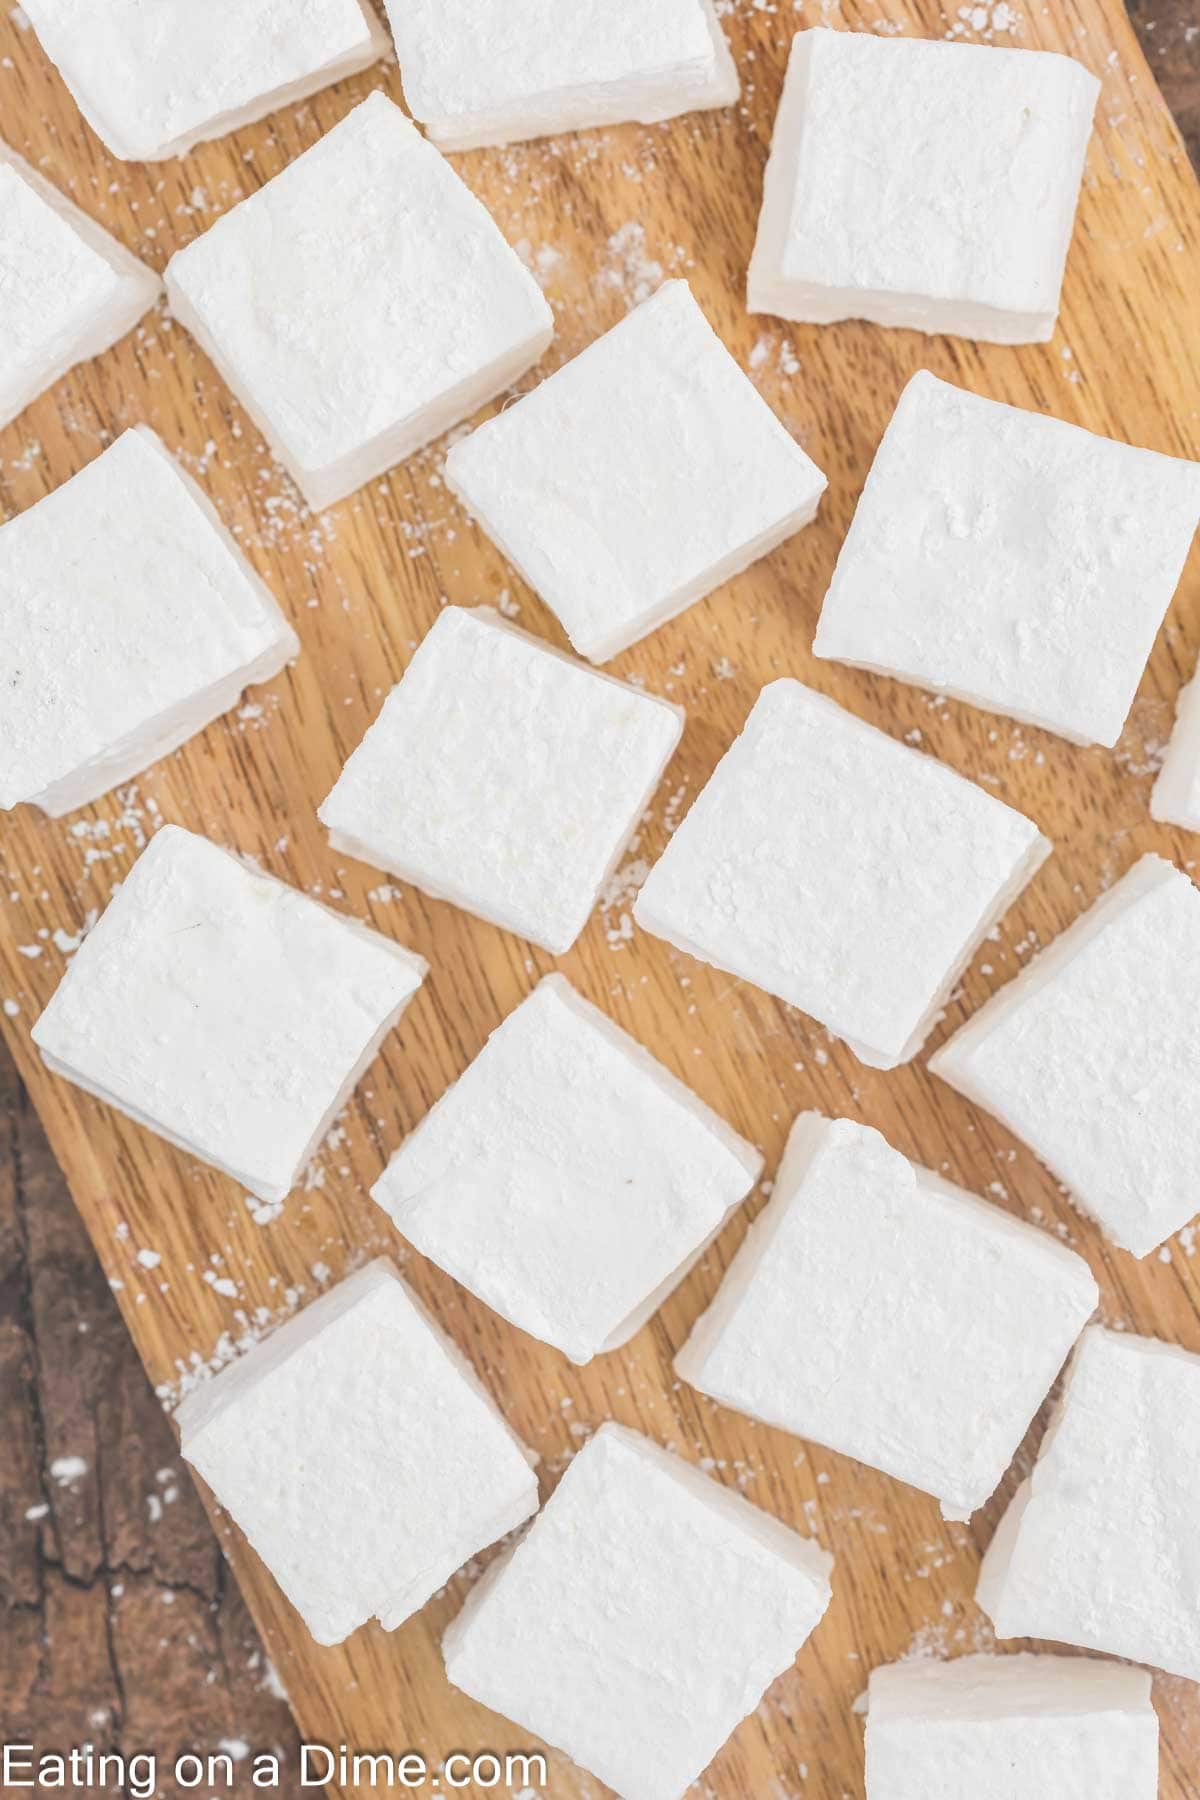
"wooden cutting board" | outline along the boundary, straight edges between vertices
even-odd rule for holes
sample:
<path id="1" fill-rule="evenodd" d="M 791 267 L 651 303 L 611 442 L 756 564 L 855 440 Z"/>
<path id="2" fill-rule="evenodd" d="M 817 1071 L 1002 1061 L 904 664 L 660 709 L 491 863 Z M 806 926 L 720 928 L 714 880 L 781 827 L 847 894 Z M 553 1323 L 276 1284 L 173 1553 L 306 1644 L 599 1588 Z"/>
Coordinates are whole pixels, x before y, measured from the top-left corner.
<path id="1" fill-rule="evenodd" d="M 12 517 L 79 469 L 122 427 L 148 421 L 197 474 L 300 630 L 299 665 L 121 794 L 60 823 L 23 811 L 0 823 L 0 994 L 4 1027 L 151 1376 L 167 1401 L 350 1267 L 389 1250 L 540 1458 L 547 1492 L 590 1429 L 609 1416 L 642 1429 L 836 1552 L 835 1600 L 821 1629 L 711 1767 L 699 1790 L 722 1800 L 835 1800 L 861 1795 L 861 1720 L 852 1709 L 873 1665 L 919 1648 L 950 1655 L 991 1643 L 971 1596 L 979 1554 L 1016 1479 L 969 1528 L 943 1522 L 934 1501 L 859 1466 L 723 1411 L 673 1379 L 669 1360 L 727 1268 L 759 1196 L 629 1349 L 580 1370 L 508 1326 L 403 1245 L 366 1194 L 386 1157 L 553 959 L 328 850 L 314 811 L 443 602 L 499 601 L 531 629 L 561 644 L 557 624 L 464 518 L 440 481 L 441 445 L 318 519 L 308 516 L 202 354 L 161 312 L 121 346 L 65 380 L 0 435 L 0 510 Z M 935 1041 L 954 1028 L 1147 849 L 1192 865 L 1200 841 L 1150 824 L 1148 792 L 1177 691 L 1200 653 L 1200 557 L 1193 556 L 1119 749 L 1091 750 L 810 657 L 823 590 L 877 441 L 905 380 L 923 365 L 970 388 L 1172 454 L 1200 457 L 1200 190 L 1118 0 L 1072 0 L 1024 14 L 988 3 L 943 15 L 934 0 L 795 7 L 786 0 L 728 0 L 723 9 L 745 85 L 738 109 L 454 159 L 542 279 L 558 320 L 546 371 L 577 352 L 668 275 L 686 275 L 718 329 L 831 482 L 818 524 L 613 665 L 688 708 L 688 727 L 616 893 L 561 968 L 774 1159 L 796 1111 L 813 1107 L 878 1125 L 897 1147 L 1058 1233 L 1087 1256 L 1102 1284 L 1104 1319 L 1200 1349 L 1199 1266 L 1188 1231 L 1143 1264 L 1107 1246 L 1021 1146 L 918 1065 L 879 1075 L 784 1005 L 629 930 L 629 894 L 732 738 L 765 680 L 789 672 L 931 752 L 1034 816 L 1057 852 L 976 959 Z M 819 23 L 1068 50 L 1104 79 L 1058 331 L 1051 345 L 1014 351 L 851 325 L 816 330 L 747 316 L 741 301 L 769 136 L 791 31 Z M 41 1070 L 28 1034 L 80 932 L 163 819 L 203 831 L 426 955 L 434 971 L 299 1190 L 273 1218 L 238 1190 Z M 0 20 L 0 132 L 129 246 L 157 266 L 334 124 L 374 84 L 401 93 L 395 68 L 383 68 L 179 161 L 146 169 L 107 158 L 39 50 L 6 7 Z M 521 1749 L 531 1740 L 447 1687 L 436 1645 L 470 1584 L 463 1575 L 394 1636 L 368 1628 L 339 1650 L 317 1649 L 237 1533 L 221 1522 L 231 1558 L 308 1738 L 369 1749 Z M 1200 1795 L 1200 1689 L 1162 1677 L 1163 1800 Z M 555 1756 L 547 1792 L 563 1800 L 599 1790 Z"/>

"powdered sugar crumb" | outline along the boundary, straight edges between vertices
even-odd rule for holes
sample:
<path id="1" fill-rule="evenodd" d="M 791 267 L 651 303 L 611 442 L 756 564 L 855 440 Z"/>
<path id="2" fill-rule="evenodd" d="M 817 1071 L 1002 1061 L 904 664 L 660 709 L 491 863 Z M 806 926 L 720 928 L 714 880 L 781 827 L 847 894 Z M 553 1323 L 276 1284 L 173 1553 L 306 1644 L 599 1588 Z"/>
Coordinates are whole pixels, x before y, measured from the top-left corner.
<path id="1" fill-rule="evenodd" d="M 66 1455 L 54 1459 L 49 1466 L 49 1475 L 62 1488 L 70 1487 L 88 1474 L 90 1465 L 83 1457 L 76 1455 Z"/>

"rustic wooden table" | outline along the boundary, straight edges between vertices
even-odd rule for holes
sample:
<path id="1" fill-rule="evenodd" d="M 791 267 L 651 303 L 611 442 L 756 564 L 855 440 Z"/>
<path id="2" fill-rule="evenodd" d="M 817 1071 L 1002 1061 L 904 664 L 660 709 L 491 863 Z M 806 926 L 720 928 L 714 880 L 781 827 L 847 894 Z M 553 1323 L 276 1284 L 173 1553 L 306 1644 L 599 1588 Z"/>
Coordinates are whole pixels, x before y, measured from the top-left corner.
<path id="1" fill-rule="evenodd" d="M 297 1738 L 279 1683 L 233 1581 L 65 1185 L 11 1060 L 0 1044 L 0 1736 L 62 1746 L 88 1733 L 97 1745 L 172 1752 L 185 1746 L 278 1748 L 287 1769 L 281 1793 L 298 1793 Z M 1195 0 L 1136 0 L 1131 10 L 1145 53 L 1186 135 L 1193 158 L 1200 162 L 1200 35 Z M 1167 1763 L 1173 1798 L 1200 1797 L 1200 1773 L 1190 1768 L 1187 1733 L 1175 1734 Z M 0 57 L 0 131 L 8 98 L 6 58 Z M 780 1783 L 771 1800 L 809 1791 Z M 624 253 L 635 264 L 639 247 L 631 242 Z M 837 1782 L 826 1782 L 820 1794 L 838 1794 Z M 847 1771 L 844 1792 L 858 1793 Z"/>

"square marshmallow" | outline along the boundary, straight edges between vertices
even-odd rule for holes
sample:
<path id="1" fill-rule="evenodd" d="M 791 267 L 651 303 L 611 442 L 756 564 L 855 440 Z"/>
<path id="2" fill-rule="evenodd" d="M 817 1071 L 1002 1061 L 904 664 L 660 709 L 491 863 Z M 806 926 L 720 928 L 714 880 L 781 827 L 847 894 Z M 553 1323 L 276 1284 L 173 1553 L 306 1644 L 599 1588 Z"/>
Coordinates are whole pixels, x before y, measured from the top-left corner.
<path id="1" fill-rule="evenodd" d="M 1148 1671 L 1094 1660 L 1022 1653 L 1010 1656 L 972 1655 L 945 1662 L 917 1658 L 871 1672 L 866 1733 L 866 1800 L 1158 1800 L 1158 1727 Z"/>
<path id="2" fill-rule="evenodd" d="M 387 50 L 387 37 L 364 0 L 29 0 L 23 8 L 89 124 L 117 157 L 149 162 L 183 155 L 199 141 L 222 136 L 370 65 Z"/>
<path id="3" fill-rule="evenodd" d="M 206 497 L 149 428 L 130 429 L 79 474 L 0 529 L 0 687 L 9 697 L 0 712 L 0 810 L 28 801 L 55 817 L 89 803 L 172 751 L 230 707 L 247 685 L 267 680 L 300 650 L 298 640 L 264 584 L 245 559 Z"/>
<path id="4" fill-rule="evenodd" d="M 1195 1552 L 1196 1519 L 1200 1508 L 1200 1357 L 1163 1342 L 1092 1327 L 1085 1333 L 1071 1365 L 1059 1411 L 1045 1438 L 1031 1476 L 1015 1494 L 982 1561 L 976 1597 L 1001 1637 L 1036 1637 L 1103 1651 L 1200 1681 L 1200 1581 Z"/>
<path id="5" fill-rule="evenodd" d="M 0 141 L 0 429 L 7 425 L 30 403 L 77 364 L 99 354 L 120 340 L 157 301 L 163 289 L 159 278 L 5 144 Z"/>
<path id="6" fill-rule="evenodd" d="M 567 9 L 561 0 L 387 0 L 408 107 L 436 144 L 454 151 L 634 120 L 652 124 L 693 110 L 732 105 L 740 94 L 736 68 L 710 0 L 571 0 Z"/>
<path id="7" fill-rule="evenodd" d="M 820 324 L 852 319 L 1011 344 L 1048 340 L 1052 336 L 1099 83 L 1078 61 L 1046 52 L 815 29 L 794 38 L 765 177 L 763 205 L 749 275 L 749 310 Z"/>
<path id="8" fill-rule="evenodd" d="M 485 609 L 448 608 L 441 613 L 318 813 L 334 847 L 561 955 L 578 937 L 647 806 L 683 729 L 679 708 L 581 666 Z"/>
<path id="9" fill-rule="evenodd" d="M 711 328 L 684 281 L 672 281 L 542 385 L 453 446 L 446 460 L 447 482 L 526 580 L 555 612 L 577 652 L 602 664 L 765 555 L 813 518 L 827 481 L 787 432 Z"/>
<path id="10" fill-rule="evenodd" d="M 563 977 L 552 974 L 492 1034 L 481 1053 L 401 1147 L 371 1193 L 409 1241 L 507 1319 L 580 1363 L 626 1342 L 644 1324 L 705 1250 L 761 1172 L 762 1157 L 633 1040 L 575 992 Z"/>
<path id="11" fill-rule="evenodd" d="M 938 1497 L 947 1517 L 966 1519 L 992 1495 L 1100 1296 L 1086 1263 L 1054 1239 L 907 1160 L 871 1128 L 805 1113 L 794 1124 L 770 1201 L 745 1241 L 708 1312 L 698 1321 L 674 1365 L 682 1378 L 727 1406 L 868 1464 Z"/>
<path id="12" fill-rule="evenodd" d="M 184 1455 L 224 1505 L 321 1645 L 337 1643 L 376 1615 L 386 1631 L 400 1626 L 469 1559 L 534 1513 L 539 1498 L 531 1461 L 468 1365 L 384 1258 L 347 1278 L 185 1399 L 176 1414 Z"/>
<path id="13" fill-rule="evenodd" d="M 1186 876 L 1157 856 L 1145 856 L 1121 881 L 993 998 L 930 1059 L 930 1068 L 1029 1145 L 1114 1242 L 1142 1258 L 1192 1219 L 1200 1205 L 1200 893 Z"/>
<path id="14" fill-rule="evenodd" d="M 1175 724 L 1163 762 L 1152 792 L 1150 811 L 1156 820 L 1176 824 L 1200 833 L 1200 669 L 1192 681 L 1180 693 Z"/>
<path id="15" fill-rule="evenodd" d="M 553 333 L 553 316 L 540 290 L 485 209 L 444 159 L 382 93 L 373 94 L 304 154 L 171 259 L 165 276 L 172 310 L 205 350 L 314 509 L 328 506 L 411 455 L 512 384 L 547 348 Z"/>
<path id="16" fill-rule="evenodd" d="M 537 1734 L 629 1800 L 678 1800 L 793 1659 L 827 1609 L 832 1558 L 767 1514 L 632 1431 L 608 1423 L 580 1450 L 530 1532 L 487 1573 L 446 1635 L 443 1646 L 449 1681 L 482 1703 Z"/>
<path id="17" fill-rule="evenodd" d="M 814 646 L 815 653 L 939 691 L 1084 743 L 1116 744 L 1200 518 L 1200 465 L 1111 441 L 1062 421 L 972 395 L 921 371 L 909 382 L 879 447 L 827 593 Z"/>
<path id="18" fill-rule="evenodd" d="M 915 1056 L 975 949 L 1051 851 L 1031 821 L 925 754 L 909 749 L 792 679 L 764 687 L 739 738 L 725 755 L 641 890 L 633 912 L 641 926 L 686 952 L 766 989 L 826 1025 L 871 1066 L 890 1068 Z"/>
<path id="19" fill-rule="evenodd" d="M 424 960 L 242 862 L 201 837 L 168 825 L 153 838 L 74 958 L 32 1034 L 48 1067 L 183 1149 L 229 1174 L 252 1193 L 268 1201 L 283 1200 L 425 975 Z"/>

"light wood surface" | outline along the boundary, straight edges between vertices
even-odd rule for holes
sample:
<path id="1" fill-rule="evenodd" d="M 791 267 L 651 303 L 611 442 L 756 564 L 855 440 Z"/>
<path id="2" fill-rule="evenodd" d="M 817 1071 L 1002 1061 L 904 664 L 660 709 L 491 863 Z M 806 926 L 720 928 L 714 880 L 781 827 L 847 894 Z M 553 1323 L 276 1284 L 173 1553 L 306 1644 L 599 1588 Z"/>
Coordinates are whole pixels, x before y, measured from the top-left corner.
<path id="1" fill-rule="evenodd" d="M 465 1351 L 519 1433 L 540 1453 L 547 1492 L 588 1431 L 608 1416 L 643 1429 L 836 1552 L 835 1600 L 822 1627 L 708 1771 L 698 1792 L 770 1800 L 836 1800 L 861 1795 L 861 1722 L 852 1709 L 872 1666 L 920 1647 L 948 1655 L 991 1643 L 971 1596 L 978 1558 L 1017 1474 L 969 1528 L 942 1522 L 935 1502 L 859 1466 L 723 1411 L 673 1379 L 669 1361 L 736 1251 L 758 1196 L 629 1349 L 579 1370 L 505 1324 L 405 1247 L 366 1195 L 385 1158 L 553 959 L 328 850 L 314 810 L 442 603 L 511 598 L 522 624 L 561 645 L 559 628 L 445 492 L 440 445 L 317 520 L 308 516 L 206 360 L 161 312 L 116 350 L 67 378 L 0 436 L 0 511 L 12 517 L 87 463 L 120 428 L 148 421 L 198 476 L 297 625 L 305 652 L 297 666 L 122 794 L 59 823 L 24 810 L 0 824 L 0 1020 L 151 1375 L 170 1401 L 186 1369 L 212 1365 L 345 1270 L 387 1250 Z M 1058 331 L 1051 345 L 1014 351 L 848 325 L 818 330 L 745 315 L 741 293 L 788 39 L 798 23 L 943 34 L 951 24 L 934 3 L 805 8 L 738 0 L 725 16 L 744 81 L 743 105 L 729 112 L 460 156 L 454 162 L 542 275 L 559 327 L 543 373 L 576 352 L 669 274 L 686 274 L 718 329 L 832 483 L 818 522 L 745 576 L 623 656 L 612 668 L 687 706 L 688 728 L 630 860 L 652 859 L 737 730 L 764 680 L 792 673 L 943 759 L 1035 817 L 1057 852 L 973 963 L 935 1044 L 1148 848 L 1192 866 L 1200 841 L 1152 825 L 1146 810 L 1155 757 L 1200 647 L 1200 557 L 1194 554 L 1119 748 L 1093 751 L 810 657 L 820 599 L 871 456 L 904 381 L 918 368 L 1165 452 L 1200 457 L 1200 188 L 1117 0 L 1082 0 L 1023 16 L 997 43 L 1070 50 L 1104 79 Z M 146 833 L 165 818 L 207 833 L 427 955 L 434 971 L 314 1166 L 277 1218 L 256 1217 L 240 1191 L 41 1070 L 28 1031 L 61 975 L 71 940 L 128 870 Z M 1026 1151 L 918 1065 L 879 1075 L 783 1004 L 628 931 L 626 893 L 558 966 L 774 1159 L 796 1110 L 811 1106 L 876 1124 L 899 1148 L 1060 1234 L 1086 1255 L 1102 1284 L 1104 1319 L 1200 1349 L 1200 1283 L 1187 1232 L 1142 1264 L 1106 1245 Z M 36 43 L 5 10 L 0 18 L 0 132 L 124 242 L 156 266 L 328 129 L 374 84 L 401 93 L 395 68 L 382 68 L 257 127 L 153 169 L 113 162 L 89 133 Z M 436 1647 L 472 1576 L 461 1576 L 396 1635 L 364 1630 L 340 1650 L 317 1650 L 237 1533 L 221 1523 L 232 1561 L 308 1738 L 370 1749 L 524 1748 L 533 1740 L 448 1689 Z M 1160 1677 L 1164 1800 L 1200 1795 L 1200 1690 Z M 565 1799 L 601 1791 L 554 1756 L 548 1793 Z"/>

